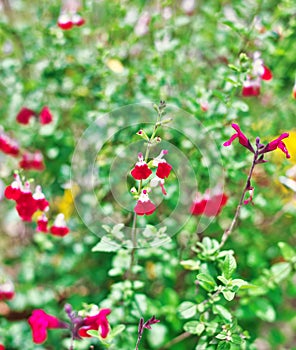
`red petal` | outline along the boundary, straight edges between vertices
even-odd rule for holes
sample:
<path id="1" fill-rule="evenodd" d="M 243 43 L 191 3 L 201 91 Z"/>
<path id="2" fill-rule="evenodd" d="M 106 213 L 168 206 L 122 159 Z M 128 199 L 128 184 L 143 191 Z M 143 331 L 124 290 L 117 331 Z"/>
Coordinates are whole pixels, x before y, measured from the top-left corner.
<path id="1" fill-rule="evenodd" d="M 139 180 L 143 180 L 148 178 L 152 173 L 152 171 L 151 171 L 146 163 L 142 164 L 144 165 L 136 165 L 132 171 L 131 170 L 131 175 L 132 175 L 134 179 Z"/>
<path id="2" fill-rule="evenodd" d="M 158 177 L 163 179 L 168 177 L 172 168 L 172 166 L 166 162 L 160 162 L 157 169 L 156 174 Z"/>
<path id="3" fill-rule="evenodd" d="M 18 123 L 23 124 L 25 125 L 29 123 L 31 117 L 35 115 L 35 112 L 32 110 L 25 107 L 23 107 L 19 112 L 17 115 L 16 119 Z"/>
<path id="4" fill-rule="evenodd" d="M 53 117 L 51 113 L 51 112 L 47 106 L 45 106 L 41 111 L 39 116 L 40 120 L 40 123 L 44 125 L 51 123 L 53 119 Z"/>
<path id="5" fill-rule="evenodd" d="M 154 204 L 149 200 L 150 201 L 143 202 L 139 200 L 138 201 L 134 209 L 134 210 L 136 213 L 136 214 L 141 216 L 145 214 L 146 215 L 150 215 L 154 212 L 156 208 Z"/>
<path id="6" fill-rule="evenodd" d="M 263 64 L 264 71 L 262 75 L 261 74 L 261 79 L 266 80 L 266 81 L 271 80 L 273 76 L 271 71 L 265 66 Z"/>

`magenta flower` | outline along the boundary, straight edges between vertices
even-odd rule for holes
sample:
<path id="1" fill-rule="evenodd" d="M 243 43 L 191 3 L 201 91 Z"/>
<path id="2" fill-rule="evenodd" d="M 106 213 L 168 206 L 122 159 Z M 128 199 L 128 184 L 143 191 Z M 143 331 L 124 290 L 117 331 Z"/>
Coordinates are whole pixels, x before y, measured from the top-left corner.
<path id="1" fill-rule="evenodd" d="M 29 317 L 28 322 L 31 328 L 32 332 L 33 342 L 37 344 L 41 344 L 42 343 L 46 340 L 47 336 L 47 329 L 62 328 L 68 328 L 68 324 L 61 321 L 57 318 L 51 315 L 47 314 L 41 309 L 38 309 L 33 311 L 32 315 Z"/>
<path id="2" fill-rule="evenodd" d="M 227 147 L 231 145 L 233 141 L 237 138 L 239 138 L 239 143 L 243 146 L 250 150 L 252 153 L 256 153 L 255 152 L 248 138 L 243 134 L 238 125 L 233 123 L 232 126 L 236 131 L 236 132 L 233 136 L 232 134 L 231 138 L 227 141 L 222 144 Z"/>
<path id="3" fill-rule="evenodd" d="M 276 139 L 268 143 L 259 153 L 260 154 L 262 154 L 276 150 L 278 147 L 286 156 L 286 158 L 290 158 L 291 157 L 286 147 L 286 146 L 282 140 L 288 137 L 289 137 L 289 133 L 283 133 Z"/>
<path id="4" fill-rule="evenodd" d="M 106 338 L 107 337 L 110 330 L 109 323 L 107 319 L 107 316 L 111 313 L 111 309 L 101 309 L 99 313 L 93 316 L 89 316 L 84 319 L 81 327 L 80 327 L 78 332 L 79 336 L 84 337 L 91 337 L 87 332 L 90 330 L 97 330 L 99 331 L 102 338 Z"/>

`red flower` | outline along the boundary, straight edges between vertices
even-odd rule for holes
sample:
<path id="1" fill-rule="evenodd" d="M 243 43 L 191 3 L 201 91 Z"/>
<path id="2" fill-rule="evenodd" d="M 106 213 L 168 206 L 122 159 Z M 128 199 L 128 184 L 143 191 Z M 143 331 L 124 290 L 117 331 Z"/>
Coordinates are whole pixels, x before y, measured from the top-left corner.
<path id="1" fill-rule="evenodd" d="M 204 195 L 201 195 L 199 192 L 196 198 L 191 207 L 190 211 L 192 215 L 204 215 L 208 217 L 216 216 L 221 212 L 222 208 L 226 205 L 228 198 L 226 194 L 224 193 L 215 194 L 211 196 L 208 189 Z"/>
<path id="2" fill-rule="evenodd" d="M 261 75 L 261 79 L 268 81 L 271 80 L 273 76 L 271 71 L 264 65 L 262 65 L 263 69 L 263 73 Z"/>
<path id="3" fill-rule="evenodd" d="M 43 156 L 41 152 L 39 151 L 33 152 L 35 153 L 25 152 L 22 156 L 22 158 L 19 163 L 19 166 L 24 169 L 29 170 L 35 170 L 40 171 L 44 170 L 45 166 L 43 160 Z"/>
<path id="4" fill-rule="evenodd" d="M 51 123 L 53 119 L 52 113 L 51 112 L 47 106 L 43 107 L 41 111 L 39 116 L 40 122 L 43 126 L 44 125 Z"/>
<path id="5" fill-rule="evenodd" d="M 20 124 L 24 124 L 24 125 L 28 124 L 32 116 L 35 116 L 35 112 L 29 108 L 23 107 L 19 112 L 17 115 L 16 119 Z"/>
<path id="6" fill-rule="evenodd" d="M 250 150 L 252 153 L 256 153 L 255 152 L 248 138 L 241 132 L 240 127 L 236 124 L 232 124 L 232 127 L 238 132 L 231 136 L 231 138 L 227 141 L 223 143 L 223 146 L 230 146 L 235 139 L 238 138 L 239 138 L 239 143 Z"/>
<path id="7" fill-rule="evenodd" d="M 18 143 L 14 140 L 12 139 L 3 132 L 0 131 L 0 150 L 4 153 L 13 156 L 18 156 L 19 152 L 19 148 Z"/>
<path id="8" fill-rule="evenodd" d="M 43 310 L 39 309 L 33 311 L 32 315 L 29 317 L 28 322 L 31 328 L 32 332 L 33 342 L 37 344 L 41 344 L 42 343 L 46 340 L 47 336 L 47 329 L 62 328 L 67 328 L 68 326 L 67 324 L 61 321 L 57 318 L 48 314 L 46 314 Z"/>
<path id="9" fill-rule="evenodd" d="M 0 301 L 5 300 L 11 300 L 14 296 L 15 294 L 14 287 L 13 283 L 9 280 L 6 280 L 0 283 Z"/>
<path id="10" fill-rule="evenodd" d="M 86 317 L 83 321 L 83 325 L 79 328 L 78 334 L 82 337 L 91 337 L 87 332 L 87 331 L 92 330 L 97 330 L 99 331 L 102 338 L 106 338 L 107 337 L 110 330 L 109 324 L 107 318 L 107 316 L 111 313 L 111 309 L 102 309 L 98 314 L 94 316 L 90 316 Z"/>
<path id="11" fill-rule="evenodd" d="M 53 225 L 50 229 L 50 231 L 53 235 L 62 237 L 69 233 L 69 229 L 66 225 L 66 223 L 64 219 L 64 214 L 60 213 L 61 214 L 58 214 L 55 220 Z"/>
<path id="12" fill-rule="evenodd" d="M 135 166 L 131 172 L 131 176 L 132 175 L 134 179 L 139 180 L 143 180 L 148 178 L 152 173 L 152 172 L 149 168 L 146 162 L 144 161 L 142 153 L 139 153 L 138 156 L 139 161 L 137 162 Z"/>
<path id="13" fill-rule="evenodd" d="M 39 217 L 38 218 L 37 223 L 37 227 L 36 231 L 39 232 L 44 232 L 44 233 L 48 232 L 48 227 L 47 229 L 48 221 L 48 220 L 45 214 L 44 213 Z"/>
<path id="14" fill-rule="evenodd" d="M 60 15 L 57 22 L 58 26 L 63 30 L 68 30 L 72 28 L 73 27 L 73 23 L 69 15 L 65 14 L 60 14 Z"/>
<path id="15" fill-rule="evenodd" d="M 290 158 L 290 155 L 286 147 L 286 146 L 282 140 L 283 139 L 289 137 L 289 133 L 283 133 L 276 139 L 268 143 L 259 153 L 259 154 L 263 154 L 268 152 L 273 151 L 278 148 L 286 155 L 286 158 Z"/>
<path id="16" fill-rule="evenodd" d="M 245 97 L 256 96 L 260 95 L 260 82 L 257 80 L 252 80 L 254 81 L 248 80 L 243 83 L 242 95 Z"/>
<path id="17" fill-rule="evenodd" d="M 4 345 L 0 344 L 0 350 L 5 350 L 5 349 Z"/>
<path id="18" fill-rule="evenodd" d="M 36 202 L 36 204 L 39 210 L 43 211 L 47 211 L 49 208 L 49 203 L 46 199 L 44 193 L 43 193 L 40 185 L 37 185 L 35 191 L 33 195 L 33 198 Z"/>
<path id="19" fill-rule="evenodd" d="M 172 168 L 172 166 L 164 160 L 160 162 L 159 162 L 156 173 L 156 177 L 157 176 L 162 179 L 163 179 L 168 177 Z"/>
<path id="20" fill-rule="evenodd" d="M 20 180 L 19 175 L 15 175 L 15 181 L 12 182 L 10 186 L 9 184 L 5 189 L 4 194 L 7 199 L 13 200 L 17 201 L 21 194 L 21 184 Z"/>
<path id="21" fill-rule="evenodd" d="M 150 201 L 147 190 L 143 190 L 135 207 L 134 208 L 135 213 L 140 216 L 146 215 L 150 215 L 156 210 L 156 206 Z"/>
<path id="22" fill-rule="evenodd" d="M 85 21 L 79 14 L 75 13 L 72 17 L 72 23 L 77 26 L 81 26 L 85 24 Z"/>

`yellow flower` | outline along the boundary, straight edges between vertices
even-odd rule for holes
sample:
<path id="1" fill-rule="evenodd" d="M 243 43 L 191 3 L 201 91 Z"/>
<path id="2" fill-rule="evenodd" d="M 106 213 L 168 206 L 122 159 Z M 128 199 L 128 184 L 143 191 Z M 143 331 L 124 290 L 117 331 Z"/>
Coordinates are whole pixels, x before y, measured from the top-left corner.
<path id="1" fill-rule="evenodd" d="M 117 59 L 109 59 L 106 63 L 107 67 L 115 73 L 117 73 L 119 74 L 123 72 L 124 68 L 124 67 L 121 62 Z"/>

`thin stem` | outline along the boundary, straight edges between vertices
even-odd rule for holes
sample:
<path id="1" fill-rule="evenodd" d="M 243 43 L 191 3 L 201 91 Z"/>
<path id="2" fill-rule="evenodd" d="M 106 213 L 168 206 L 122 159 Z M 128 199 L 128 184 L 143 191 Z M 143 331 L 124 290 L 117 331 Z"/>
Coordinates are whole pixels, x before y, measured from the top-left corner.
<path id="1" fill-rule="evenodd" d="M 135 254 L 137 242 L 137 230 L 136 226 L 137 222 L 137 215 L 134 211 L 133 220 L 133 222 L 131 235 L 133 248 L 132 247 L 130 265 L 128 273 L 128 276 L 131 277 L 132 275 L 132 268 L 134 264 L 135 260 Z M 164 112 L 164 108 L 158 108 L 157 119 L 156 123 L 154 125 L 153 129 L 152 134 L 147 143 L 144 160 L 147 162 L 149 157 L 150 149 L 151 144 L 155 137 L 157 130 L 160 125 L 161 124 L 159 124 Z M 143 182 L 141 179 L 138 186 L 138 194 L 140 195 L 142 190 Z"/>
<path id="2" fill-rule="evenodd" d="M 173 339 L 162 347 L 160 350 L 164 350 L 169 349 L 174 345 L 179 343 L 184 340 L 190 337 L 191 335 L 192 337 L 192 334 L 188 332 L 185 332 L 181 334 L 180 335 Z"/>
<path id="3" fill-rule="evenodd" d="M 247 191 L 249 190 L 252 176 L 256 163 L 258 156 L 258 150 L 257 150 L 254 155 L 253 161 L 248 176 L 246 183 L 244 188 L 238 205 L 233 219 L 228 229 L 225 230 L 223 234 L 219 248 L 222 248 L 235 227 L 237 223 L 242 205 Z"/>
<path id="4" fill-rule="evenodd" d="M 140 342 L 142 338 L 142 334 L 144 333 L 140 333 L 138 337 L 135 350 L 138 350 Z"/>

